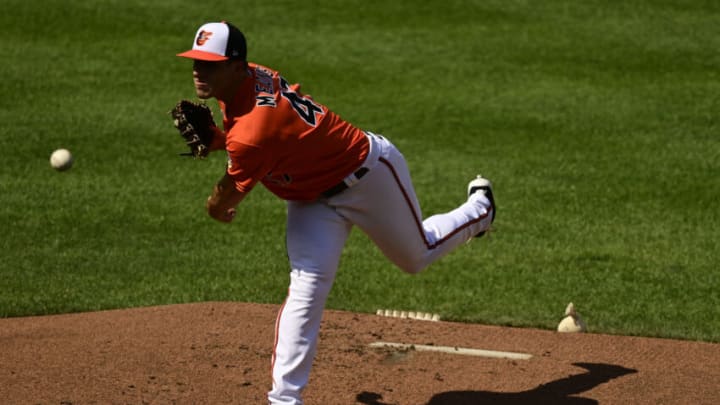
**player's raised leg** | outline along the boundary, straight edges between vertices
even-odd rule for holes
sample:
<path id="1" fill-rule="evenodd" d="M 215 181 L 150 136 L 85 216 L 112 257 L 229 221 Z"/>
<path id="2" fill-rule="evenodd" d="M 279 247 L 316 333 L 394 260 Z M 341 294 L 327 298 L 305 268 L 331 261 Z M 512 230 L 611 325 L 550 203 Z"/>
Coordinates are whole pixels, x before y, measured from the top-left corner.
<path id="1" fill-rule="evenodd" d="M 443 256 L 478 234 L 487 231 L 492 221 L 493 204 L 484 192 L 474 192 L 456 209 L 424 219 L 411 180 L 407 165 L 401 153 L 387 140 L 381 139 L 372 145 L 383 148 L 380 160 L 359 183 L 345 192 L 331 199 L 330 203 L 336 207 L 338 212 L 367 233 L 388 258 L 399 267 L 408 273 L 417 273 L 439 258 Z"/>

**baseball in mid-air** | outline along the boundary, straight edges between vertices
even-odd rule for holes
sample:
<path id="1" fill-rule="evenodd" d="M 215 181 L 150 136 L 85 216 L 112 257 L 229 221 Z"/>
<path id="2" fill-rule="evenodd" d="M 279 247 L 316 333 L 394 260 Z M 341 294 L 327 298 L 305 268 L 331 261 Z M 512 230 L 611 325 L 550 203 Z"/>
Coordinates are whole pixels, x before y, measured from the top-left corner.
<path id="1" fill-rule="evenodd" d="M 70 151 L 66 149 L 57 149 L 51 154 L 50 159 L 50 164 L 54 169 L 59 171 L 63 171 L 67 170 L 71 168 L 74 160 L 72 155 Z"/>

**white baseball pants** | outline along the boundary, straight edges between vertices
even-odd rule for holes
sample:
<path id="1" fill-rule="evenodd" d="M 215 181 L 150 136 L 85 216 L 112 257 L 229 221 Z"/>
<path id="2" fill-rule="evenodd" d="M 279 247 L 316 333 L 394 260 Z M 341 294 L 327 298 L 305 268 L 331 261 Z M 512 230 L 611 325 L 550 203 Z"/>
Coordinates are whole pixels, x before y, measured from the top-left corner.
<path id="1" fill-rule="evenodd" d="M 404 156 L 387 139 L 370 133 L 371 151 L 363 166 L 371 169 L 348 189 L 332 197 L 311 202 L 288 201 L 287 234 L 287 246 L 291 269 L 288 295 L 278 315 L 276 323 L 276 338 L 272 361 L 272 389 L 268 394 L 270 405 L 302 405 L 301 392 L 307 384 L 316 349 L 323 310 L 335 277 L 341 253 L 353 225 L 358 226 L 396 266 L 409 273 L 418 273 L 433 262 L 488 228 L 491 222 L 490 201 L 481 193 L 475 193 L 464 203 L 450 212 L 423 219 Z"/>

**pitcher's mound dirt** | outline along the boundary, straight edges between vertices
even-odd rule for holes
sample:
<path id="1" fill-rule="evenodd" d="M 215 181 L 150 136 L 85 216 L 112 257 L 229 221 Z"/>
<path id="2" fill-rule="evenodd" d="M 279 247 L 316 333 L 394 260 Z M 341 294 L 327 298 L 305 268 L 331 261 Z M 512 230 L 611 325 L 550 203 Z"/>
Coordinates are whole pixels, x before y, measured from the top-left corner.
<path id="1" fill-rule="evenodd" d="M 591 334 L 562 334 L 552 331 L 391 318 L 326 310 L 322 327 L 320 345 L 305 400 L 308 405 L 391 405 L 534 404 L 720 404 L 720 344 Z M 0 319 L 0 401 L 4 404 L 80 405 L 87 404 L 264 404 L 270 384 L 270 358 L 277 305 L 209 302 L 205 303 L 38 317 Z M 410 350 L 374 349 L 367 345 L 379 341 L 526 353 L 533 356 L 528 360 L 499 359 Z"/>

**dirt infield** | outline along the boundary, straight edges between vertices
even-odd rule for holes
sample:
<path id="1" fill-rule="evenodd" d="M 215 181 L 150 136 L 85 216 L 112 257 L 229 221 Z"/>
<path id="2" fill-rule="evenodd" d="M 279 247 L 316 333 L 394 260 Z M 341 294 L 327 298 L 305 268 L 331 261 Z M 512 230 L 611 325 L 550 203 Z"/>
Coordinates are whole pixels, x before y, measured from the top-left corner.
<path id="1" fill-rule="evenodd" d="M 368 405 L 557 404 L 715 404 L 720 402 L 720 344 L 591 334 L 562 334 L 550 331 L 404 319 L 326 310 L 322 327 L 320 346 L 305 398 L 307 404 L 320 405 L 364 404 Z M 3 404 L 264 404 L 270 381 L 269 368 L 277 306 L 215 302 L 39 317 L 0 319 L 0 397 Z M 456 354 L 368 347 L 377 341 L 479 349 L 531 354 L 531 359 L 489 358 Z"/>

